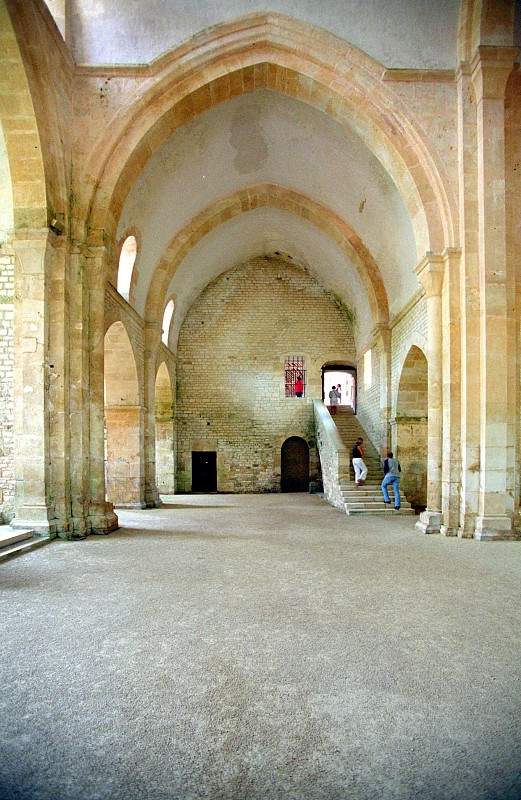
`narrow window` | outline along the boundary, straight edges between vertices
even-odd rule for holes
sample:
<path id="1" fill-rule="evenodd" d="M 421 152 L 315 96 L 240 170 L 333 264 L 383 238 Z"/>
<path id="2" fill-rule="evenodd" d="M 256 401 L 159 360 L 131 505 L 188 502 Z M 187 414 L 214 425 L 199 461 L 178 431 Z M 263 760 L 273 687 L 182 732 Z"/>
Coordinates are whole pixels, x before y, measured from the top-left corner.
<path id="1" fill-rule="evenodd" d="M 137 244 L 136 239 L 133 235 L 129 235 L 125 240 L 122 246 L 119 260 L 117 284 L 117 290 L 127 301 L 129 298 L 132 274 L 137 252 Z"/>
<path id="2" fill-rule="evenodd" d="M 171 322 L 174 310 L 174 301 L 170 300 L 165 307 L 162 326 L 162 340 L 165 345 L 168 346 L 169 333 L 170 329 Z"/>
<path id="3" fill-rule="evenodd" d="M 306 388 L 306 374 L 304 360 L 303 356 L 292 355 L 286 358 L 284 370 L 285 374 L 285 397 L 304 397 Z"/>
<path id="4" fill-rule="evenodd" d="M 369 389 L 372 384 L 372 352 L 370 348 L 364 355 L 364 388 Z"/>

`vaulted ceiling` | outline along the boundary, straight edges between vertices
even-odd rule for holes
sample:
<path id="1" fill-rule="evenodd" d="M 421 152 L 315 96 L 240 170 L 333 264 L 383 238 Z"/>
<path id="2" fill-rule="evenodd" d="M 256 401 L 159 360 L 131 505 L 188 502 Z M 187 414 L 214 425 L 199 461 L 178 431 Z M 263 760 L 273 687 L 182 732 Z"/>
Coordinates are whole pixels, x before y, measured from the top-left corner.
<path id="1" fill-rule="evenodd" d="M 198 215 L 220 199 L 262 182 L 288 188 L 318 203 L 347 223 L 356 233 L 379 268 L 391 313 L 397 312 L 418 289 L 414 268 L 418 260 L 412 223 L 397 187 L 384 168 L 355 131 L 308 105 L 267 90 L 259 90 L 214 107 L 175 132 L 151 157 L 127 197 L 119 222 L 118 239 L 131 229 L 139 230 L 140 246 L 135 306 L 143 314 L 155 270 L 173 238 Z M 327 287 L 339 293 L 346 303 L 357 308 L 360 342 L 368 336 L 372 323 L 370 301 L 355 264 L 309 219 L 292 215 L 287 210 L 271 208 L 245 212 L 207 234 L 178 267 L 169 290 L 176 295 L 176 327 L 194 294 L 217 274 L 250 257 L 284 251 L 314 272 Z"/>

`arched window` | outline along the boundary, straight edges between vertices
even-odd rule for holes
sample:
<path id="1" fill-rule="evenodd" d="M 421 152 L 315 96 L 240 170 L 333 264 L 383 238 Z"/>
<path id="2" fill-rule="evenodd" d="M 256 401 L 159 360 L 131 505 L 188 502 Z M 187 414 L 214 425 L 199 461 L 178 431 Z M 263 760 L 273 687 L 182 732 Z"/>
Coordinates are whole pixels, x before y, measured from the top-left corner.
<path id="1" fill-rule="evenodd" d="M 174 310 L 174 302 L 171 298 L 167 304 L 164 311 L 162 326 L 162 340 L 165 345 L 168 346 L 168 342 L 169 336 L 170 326 Z"/>
<path id="2" fill-rule="evenodd" d="M 125 239 L 121 249 L 118 268 L 117 290 L 128 302 L 129 298 L 132 273 L 137 253 L 137 244 L 135 236 L 131 235 Z"/>

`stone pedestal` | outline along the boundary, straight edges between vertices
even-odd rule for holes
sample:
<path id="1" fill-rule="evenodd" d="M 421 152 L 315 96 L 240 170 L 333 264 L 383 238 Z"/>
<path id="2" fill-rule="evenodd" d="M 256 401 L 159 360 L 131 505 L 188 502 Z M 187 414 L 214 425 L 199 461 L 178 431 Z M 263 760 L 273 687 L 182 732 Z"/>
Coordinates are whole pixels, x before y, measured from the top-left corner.
<path id="1" fill-rule="evenodd" d="M 420 514 L 420 518 L 415 527 L 420 532 L 425 534 L 438 533 L 440 532 L 442 517 L 441 512 L 431 511 L 427 509 Z"/>
<path id="2" fill-rule="evenodd" d="M 504 516 L 478 516 L 476 520 L 476 526 L 474 538 L 481 541 L 504 540 L 513 540 L 519 538 L 512 528 L 512 518 Z"/>

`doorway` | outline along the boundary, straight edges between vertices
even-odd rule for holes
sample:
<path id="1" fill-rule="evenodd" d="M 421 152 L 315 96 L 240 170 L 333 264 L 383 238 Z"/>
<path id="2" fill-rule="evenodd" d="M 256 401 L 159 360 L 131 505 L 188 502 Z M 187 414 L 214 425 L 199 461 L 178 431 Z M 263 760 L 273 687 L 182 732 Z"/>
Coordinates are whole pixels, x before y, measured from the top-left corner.
<path id="1" fill-rule="evenodd" d="M 356 368 L 345 365 L 337 365 L 333 363 L 322 366 L 322 391 L 323 401 L 326 405 L 330 405 L 329 392 L 333 386 L 340 387 L 339 392 L 339 401 L 338 405 L 350 407 L 356 413 L 357 388 L 356 381 Z"/>
<path id="2" fill-rule="evenodd" d="M 192 492 L 208 493 L 217 491 L 217 474 L 216 451 L 192 451 Z"/>
<path id="3" fill-rule="evenodd" d="M 283 444 L 281 450 L 281 492 L 297 492 L 308 491 L 309 487 L 309 448 L 307 442 L 303 439 L 299 437 L 290 437 Z"/>

